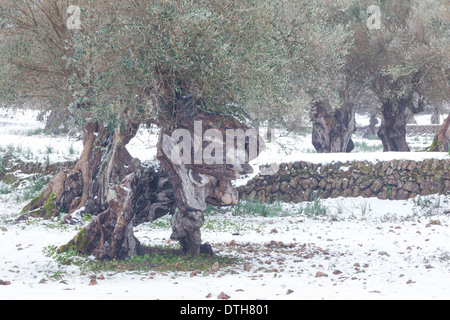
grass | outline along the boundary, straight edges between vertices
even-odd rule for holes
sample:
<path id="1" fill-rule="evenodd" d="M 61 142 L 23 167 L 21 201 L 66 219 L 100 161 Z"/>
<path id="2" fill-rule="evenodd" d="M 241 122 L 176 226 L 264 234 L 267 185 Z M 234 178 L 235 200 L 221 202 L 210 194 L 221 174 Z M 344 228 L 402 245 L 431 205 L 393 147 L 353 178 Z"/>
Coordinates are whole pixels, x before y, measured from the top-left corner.
<path id="1" fill-rule="evenodd" d="M 366 201 L 360 203 L 358 207 L 359 207 L 361 215 L 363 216 L 372 211 L 370 204 L 371 203 L 367 200 L 364 200 Z"/>
<path id="2" fill-rule="evenodd" d="M 361 141 L 363 142 L 354 142 L 355 147 L 355 151 L 360 152 L 376 152 L 381 151 L 383 150 L 383 146 L 380 144 L 370 144 L 365 141 Z"/>
<path id="3" fill-rule="evenodd" d="M 278 216 L 282 213 L 283 209 L 281 203 L 278 201 L 272 204 L 262 203 L 255 201 L 241 201 L 234 207 L 233 214 L 237 216 L 244 215 L 252 215 L 266 217 L 271 217 Z"/>
<path id="4" fill-rule="evenodd" d="M 11 187 L 9 185 L 5 184 L 1 181 L 0 182 L 0 195 L 3 195 L 10 194 L 12 191 Z"/>
<path id="5" fill-rule="evenodd" d="M 376 135 L 370 135 L 365 138 L 368 140 L 374 141 L 378 141 L 381 139 Z"/>
<path id="6" fill-rule="evenodd" d="M 14 145 L 10 144 L 6 146 L 7 150 L 6 148 L 7 152 L 7 154 L 10 158 L 15 152 L 15 148 L 16 149 Z"/>
<path id="7" fill-rule="evenodd" d="M 43 129 L 39 128 L 37 129 L 29 130 L 27 133 L 27 135 L 28 137 L 36 135 L 39 135 L 43 133 L 44 132 Z"/>
<path id="8" fill-rule="evenodd" d="M 69 146 L 68 151 L 69 155 L 73 156 L 75 153 L 75 149 L 73 143 Z"/>
<path id="9" fill-rule="evenodd" d="M 43 253 L 48 257 L 54 258 L 60 266 L 74 265 L 81 267 L 84 272 L 127 272 L 131 271 L 142 272 L 154 271 L 155 272 L 191 272 L 197 270 L 206 274 L 214 272 L 213 264 L 218 263 L 221 268 L 229 267 L 239 263 L 238 259 L 226 256 L 216 255 L 203 255 L 195 256 L 183 254 L 179 248 L 174 246 L 147 247 L 143 246 L 143 254 L 120 260 L 115 259 L 102 261 L 79 256 L 75 250 L 70 250 L 64 253 L 57 253 L 57 246 L 48 246 L 43 249 Z"/>
<path id="10" fill-rule="evenodd" d="M 4 155 L 0 157 L 0 169 L 3 169 L 3 165 L 2 167 L 4 157 L 5 158 L 24 158 L 27 160 L 31 160 L 34 158 L 34 154 L 30 148 L 25 148 L 21 145 L 16 146 L 12 144 L 10 144 L 5 147 L 7 148 L 0 147 L 0 153 L 4 153 Z"/>
<path id="11" fill-rule="evenodd" d="M 313 193 L 313 200 L 309 202 L 298 203 L 298 208 L 296 212 L 284 208 L 280 201 L 276 201 L 273 203 L 263 203 L 256 201 L 249 200 L 245 201 L 240 201 L 236 206 L 223 208 L 209 205 L 205 212 L 205 216 L 211 216 L 230 213 L 234 216 L 248 216 L 273 217 L 277 217 L 299 215 L 304 215 L 308 217 L 312 217 L 325 216 L 329 210 L 323 203 L 320 192 Z M 337 203 L 337 209 L 340 214 L 346 209 L 343 202 L 341 203 Z M 224 222 L 220 222 L 220 227 L 223 227 Z M 215 221 L 214 219 L 210 219 L 211 223 Z M 363 210 L 366 211 L 367 207 Z"/>
<path id="12" fill-rule="evenodd" d="M 0 156 L 0 172 L 3 172 L 4 168 L 4 165 L 6 161 L 4 157 L 2 156 Z"/>
<path id="13" fill-rule="evenodd" d="M 124 260 L 96 261 L 89 263 L 87 267 L 92 271 L 98 272 L 101 271 L 147 271 L 170 272 L 176 271 L 185 272 L 190 272 L 195 270 L 199 270 L 205 272 L 211 272 L 213 264 L 217 262 L 222 267 L 226 267 L 234 265 L 237 261 L 237 259 L 224 256 L 213 255 L 215 256 L 205 255 L 195 256 L 182 254 L 180 250 L 172 247 L 160 247 L 156 248 L 144 247 L 145 254 L 131 257 Z"/>
<path id="14" fill-rule="evenodd" d="M 231 221 L 227 219 L 222 219 L 208 218 L 202 228 L 205 230 L 213 231 L 218 232 L 229 232 L 233 234 L 239 234 L 244 230 L 248 230 L 253 228 L 253 226 L 244 222 L 241 222 Z"/>
<path id="15" fill-rule="evenodd" d="M 308 217 L 315 217 L 322 216 L 326 215 L 328 211 L 327 207 L 322 204 L 321 198 L 321 194 L 316 192 L 313 196 L 313 200 L 312 202 L 308 202 L 304 207 L 302 202 L 299 208 L 298 214 L 304 214 Z"/>
<path id="16" fill-rule="evenodd" d="M 32 199 L 36 197 L 42 190 L 47 183 L 48 183 L 49 179 L 43 175 L 39 174 L 36 174 L 31 180 L 30 185 L 26 187 L 24 191 L 22 196 L 22 200 L 27 201 Z"/>
<path id="17" fill-rule="evenodd" d="M 52 154 L 54 153 L 54 149 L 51 145 L 47 145 L 46 148 L 46 153 L 47 155 Z"/>
<path id="18" fill-rule="evenodd" d="M 257 201 L 251 200 L 244 201 L 239 201 L 235 206 L 229 207 L 217 207 L 209 205 L 205 211 L 205 216 L 212 216 L 222 214 L 230 213 L 234 216 L 254 216 L 271 217 L 280 216 L 285 214 L 281 202 L 277 201 L 273 203 L 262 203 Z"/>
<path id="19" fill-rule="evenodd" d="M 412 199 L 413 202 L 415 206 L 419 207 L 422 209 L 436 209 L 441 207 L 441 199 L 440 195 L 436 195 L 422 196 L 420 195 L 415 198 Z"/>

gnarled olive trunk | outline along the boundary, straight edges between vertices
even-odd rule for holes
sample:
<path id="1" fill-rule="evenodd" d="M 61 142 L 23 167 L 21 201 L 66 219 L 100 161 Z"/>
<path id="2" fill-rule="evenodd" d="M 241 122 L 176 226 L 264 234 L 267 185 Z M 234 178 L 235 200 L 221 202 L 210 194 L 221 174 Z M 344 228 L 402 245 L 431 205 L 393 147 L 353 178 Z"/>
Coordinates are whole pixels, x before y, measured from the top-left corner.
<path id="1" fill-rule="evenodd" d="M 136 183 L 136 174 L 133 173 L 128 176 L 119 184 L 110 189 L 108 193 L 108 209 L 96 216 L 90 224 L 80 232 L 67 244 L 59 248 L 59 252 L 64 252 L 70 249 L 75 249 L 78 253 L 93 255 L 99 259 L 121 259 L 135 255 L 140 253 L 140 244 L 133 233 L 133 222 L 134 216 L 133 211 L 134 191 L 134 187 Z"/>
<path id="2" fill-rule="evenodd" d="M 384 152 L 409 152 L 410 150 L 406 140 L 406 136 L 408 119 L 408 113 L 417 114 L 424 110 L 425 102 L 424 98 L 419 93 L 411 92 L 398 97 L 392 98 L 385 98 L 382 102 L 380 113 L 381 113 L 382 121 L 378 133 L 379 138 L 382 140 L 383 148 Z"/>
<path id="3" fill-rule="evenodd" d="M 246 157 L 240 161 L 230 161 L 230 154 L 234 157 L 239 138 L 230 136 L 230 130 L 242 133 L 250 128 L 234 120 L 228 120 L 222 119 L 219 124 L 216 116 L 212 114 L 198 114 L 190 116 L 194 113 L 186 111 L 181 113 L 182 115 L 173 127 L 163 127 L 157 147 L 158 151 L 157 156 L 166 172 L 170 176 L 174 191 L 175 200 L 178 208 L 172 219 L 172 233 L 171 238 L 180 242 L 182 250 L 186 253 L 197 255 L 201 253 L 212 253 L 210 245 L 201 243 L 201 228 L 205 221 L 203 213 L 209 204 L 224 206 L 236 204 L 239 199 L 237 190 L 232 186 L 231 181 L 237 179 L 240 175 L 252 172 L 252 167 L 247 163 L 259 154 L 262 145 L 260 140 L 252 142 L 257 144 L 255 149 L 256 153 L 250 152 L 251 144 L 249 139 L 243 138 Z M 211 138 L 209 134 L 214 133 L 217 149 L 210 149 L 214 144 L 211 139 L 203 139 L 207 136 Z M 182 144 L 184 148 L 180 148 L 180 139 L 183 135 Z"/>
<path id="4" fill-rule="evenodd" d="M 139 160 L 132 158 L 125 147 L 136 134 L 138 129 L 138 123 L 130 122 L 122 129 L 111 130 L 98 123 L 92 123 L 84 127 L 84 148 L 79 160 L 73 168 L 62 170 L 51 179 L 41 195 L 28 204 L 24 211 L 50 218 L 62 212 L 71 214 L 65 220 L 70 221 L 74 213 L 87 213 L 95 216 L 92 222 L 74 237 L 68 244 L 61 247 L 60 251 L 74 249 L 83 254 L 93 255 L 99 259 L 122 259 L 139 253 L 141 245 L 133 234 L 133 226 L 146 222 L 151 222 L 167 214 L 173 214 L 175 206 L 172 185 L 168 175 L 164 171 L 142 166 Z"/>
<path id="5" fill-rule="evenodd" d="M 138 172 L 129 174 L 119 183 L 110 188 L 107 195 L 108 207 L 105 211 L 96 216 L 90 224 L 81 231 L 67 244 L 59 248 L 60 253 L 72 249 L 83 254 L 92 255 L 101 260 L 122 259 L 136 255 L 141 253 L 141 245 L 138 239 L 134 236 L 133 227 L 146 222 L 151 222 L 167 214 L 173 214 L 175 206 L 172 186 L 166 173 L 162 169 L 158 170 L 151 168 L 142 168 Z"/>
<path id="6" fill-rule="evenodd" d="M 62 212 L 73 214 L 74 212 L 85 213 L 96 215 L 108 208 L 107 197 L 110 186 L 119 182 L 126 176 L 135 171 L 140 167 L 139 161 L 132 158 L 124 146 L 135 136 L 139 124 L 130 122 L 124 130 L 112 130 L 99 123 L 95 122 L 85 126 L 83 130 L 83 151 L 75 166 L 61 171 L 52 178 L 39 196 L 33 200 L 24 208 L 23 212 L 31 212 L 47 217 L 55 216 Z"/>
<path id="7" fill-rule="evenodd" d="M 381 110 L 382 121 L 378 133 L 379 138 L 382 140 L 383 148 L 383 152 L 409 152 L 410 150 L 406 140 L 407 111 L 408 105 L 411 101 L 407 98 L 402 98 L 397 100 L 388 99 L 382 103 Z"/>
<path id="8" fill-rule="evenodd" d="M 96 215 L 93 221 L 66 245 L 61 247 L 60 251 L 74 249 L 82 253 L 93 255 L 100 259 L 120 259 L 140 253 L 140 244 L 133 234 L 133 226 L 146 222 L 150 222 L 167 214 L 172 214 L 172 239 L 179 241 L 183 252 L 195 255 L 202 253 L 212 254 L 212 248 L 207 244 L 201 245 L 201 228 L 205 221 L 203 213 L 208 204 L 224 206 L 238 203 L 238 192 L 233 188 L 231 181 L 246 173 L 251 173 L 253 168 L 247 163 L 257 156 L 263 147 L 259 135 L 252 133 L 247 137 L 249 127 L 234 120 L 221 119 L 218 126 L 216 116 L 211 114 L 197 114 L 190 112 L 182 112 L 174 127 L 163 126 L 157 148 L 162 168 L 158 170 L 142 167 L 138 161 L 134 161 L 124 147 L 136 133 L 138 125 L 130 124 L 125 131 L 110 132 L 98 124 L 91 124 L 85 128 L 84 150 L 75 168 L 62 171 L 51 180 L 39 199 L 29 204 L 26 209 L 41 211 L 51 207 L 51 215 L 57 214 L 59 208 L 66 212 L 86 212 Z M 188 134 L 189 147 L 195 145 L 199 138 L 200 161 L 187 162 L 179 161 L 174 156 L 178 141 L 173 139 L 173 135 L 177 128 Z M 185 151 L 195 158 L 195 148 L 190 148 Z M 221 141 L 221 150 L 210 147 Z M 229 162 L 230 151 L 234 158 Z M 228 130 L 233 131 L 230 140 Z M 47 206 L 50 199 L 53 206 Z M 196 127 L 200 121 L 200 130 Z"/>
<path id="9" fill-rule="evenodd" d="M 355 109 L 350 106 L 338 109 L 333 111 L 330 106 L 322 102 L 319 102 L 314 105 L 310 115 L 311 120 L 313 123 L 312 144 L 319 153 L 351 152 L 354 148 L 354 144 L 351 138 L 356 129 L 355 116 Z"/>

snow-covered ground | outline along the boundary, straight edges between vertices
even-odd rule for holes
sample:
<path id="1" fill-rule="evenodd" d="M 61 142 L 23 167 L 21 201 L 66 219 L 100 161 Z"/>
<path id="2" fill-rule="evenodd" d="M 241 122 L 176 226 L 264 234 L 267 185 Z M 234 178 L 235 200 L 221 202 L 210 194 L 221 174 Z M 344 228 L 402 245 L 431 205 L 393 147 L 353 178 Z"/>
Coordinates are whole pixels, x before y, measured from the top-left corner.
<path id="1" fill-rule="evenodd" d="M 327 214 L 315 215 L 305 209 L 313 204 L 276 204 L 277 214 L 265 217 L 258 215 L 234 215 L 234 209 L 218 210 L 206 216 L 206 222 L 202 230 L 203 241 L 211 243 L 217 255 L 241 258 L 231 267 L 221 267 L 214 273 L 192 275 L 190 271 L 166 272 L 107 272 L 97 275 L 97 285 L 91 285 L 92 272 L 82 273 L 78 267 L 61 265 L 53 258 L 46 256 L 44 248 L 66 244 L 82 226 L 61 225 L 58 221 L 47 221 L 36 219 L 13 223 L 26 202 L 14 195 L 19 189 L 0 195 L 0 280 L 10 285 L 0 285 L 0 300 L 10 299 L 215 299 L 222 292 L 235 299 L 450 299 L 450 200 L 448 196 L 427 196 L 405 201 L 353 198 L 325 199 L 318 204 Z M 81 148 L 81 141 L 63 136 L 46 136 L 38 131 L 44 126 L 35 120 L 36 113 L 17 111 L 13 113 L 0 109 L 0 145 L 2 153 L 10 151 L 29 161 L 64 161 L 77 159 Z M 377 151 L 347 155 L 318 155 L 311 152 L 310 134 L 291 135 L 278 137 L 253 164 L 256 170 L 261 163 L 296 161 L 345 161 L 352 158 L 372 161 L 395 158 L 409 158 L 418 160 L 428 157 L 447 158 L 448 154 L 439 153 L 431 155 L 424 153 L 384 154 Z M 152 224 L 145 224 L 135 228 L 135 234 L 143 244 L 152 245 L 176 244 L 170 240 L 169 218 L 165 217 Z M 156 134 L 143 128 L 129 146 L 130 153 L 144 160 L 155 161 Z M 415 143 L 427 146 L 425 141 L 431 137 L 422 137 Z M 363 140 L 367 143 L 380 143 L 372 140 Z"/>

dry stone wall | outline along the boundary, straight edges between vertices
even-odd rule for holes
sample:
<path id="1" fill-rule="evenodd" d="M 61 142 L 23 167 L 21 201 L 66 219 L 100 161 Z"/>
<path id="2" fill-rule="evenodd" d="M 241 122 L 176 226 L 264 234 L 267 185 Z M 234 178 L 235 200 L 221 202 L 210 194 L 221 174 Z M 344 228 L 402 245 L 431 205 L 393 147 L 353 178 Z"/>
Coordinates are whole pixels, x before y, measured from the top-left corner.
<path id="1" fill-rule="evenodd" d="M 373 163 L 366 161 L 359 161 L 342 163 L 338 162 L 327 164 L 316 164 L 305 162 L 282 163 L 277 174 L 270 176 L 257 176 L 245 185 L 238 188 L 242 200 L 250 199 L 262 202 L 270 202 L 278 201 L 298 203 L 304 201 L 312 201 L 316 195 L 320 195 L 322 199 L 338 197 L 376 197 L 380 199 L 403 200 L 421 195 L 440 194 L 450 195 L 450 160 L 427 159 L 422 161 L 396 160 Z"/>

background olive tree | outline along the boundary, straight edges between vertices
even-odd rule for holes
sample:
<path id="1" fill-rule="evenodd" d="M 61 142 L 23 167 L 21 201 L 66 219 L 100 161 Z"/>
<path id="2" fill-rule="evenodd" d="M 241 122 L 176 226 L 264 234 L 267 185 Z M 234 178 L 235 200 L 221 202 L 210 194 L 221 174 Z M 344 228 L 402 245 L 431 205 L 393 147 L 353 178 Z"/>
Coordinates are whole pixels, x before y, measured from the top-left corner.
<path id="1" fill-rule="evenodd" d="M 384 151 L 409 151 L 405 136 L 408 114 L 422 112 L 425 105 L 432 105 L 437 108 L 449 99 L 448 47 L 449 31 L 449 19 L 446 1 L 368 1 L 364 0 L 350 1 L 323 1 L 311 3 L 285 1 L 284 5 L 287 9 L 281 16 L 280 38 L 290 54 L 297 57 L 292 68 L 292 79 L 298 90 L 294 94 L 301 98 L 303 106 L 310 110 L 310 119 L 313 125 L 313 144 L 318 152 L 349 152 L 353 147 L 351 136 L 355 129 L 355 111 L 359 109 L 381 115 L 382 121 L 378 134 L 383 143 Z M 379 21 L 379 28 L 370 26 L 374 17 Z M 373 16 L 372 5 L 379 9 L 380 16 Z"/>
<path id="2" fill-rule="evenodd" d="M 449 20 L 446 1 L 380 1 L 379 5 L 382 13 L 381 30 L 371 30 L 362 26 L 355 35 L 355 41 L 350 55 L 354 66 L 359 66 L 356 75 L 356 81 L 367 84 L 366 88 L 365 97 L 372 101 L 381 117 L 382 121 L 378 134 L 383 143 L 384 151 L 409 151 L 406 139 L 406 127 L 408 111 L 414 113 L 422 112 L 426 104 L 431 104 L 439 103 L 449 98 L 448 82 L 449 74 L 448 63 L 449 53 L 448 49 L 449 27 Z M 353 9 L 355 13 L 364 11 L 373 2 L 369 1 L 355 1 Z"/>

